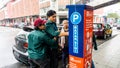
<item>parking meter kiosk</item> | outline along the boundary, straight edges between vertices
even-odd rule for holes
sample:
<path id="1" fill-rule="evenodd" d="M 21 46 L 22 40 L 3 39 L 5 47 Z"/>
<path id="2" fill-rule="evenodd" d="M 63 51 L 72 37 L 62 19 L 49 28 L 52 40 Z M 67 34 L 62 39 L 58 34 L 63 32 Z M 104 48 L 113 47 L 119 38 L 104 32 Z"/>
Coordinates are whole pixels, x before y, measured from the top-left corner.
<path id="1" fill-rule="evenodd" d="M 93 31 L 92 33 L 93 29 L 92 31 L 93 27 L 93 8 L 89 6 L 85 5 L 67 5 L 67 7 L 69 11 L 69 68 L 91 68 L 92 56 L 92 39 Z"/>

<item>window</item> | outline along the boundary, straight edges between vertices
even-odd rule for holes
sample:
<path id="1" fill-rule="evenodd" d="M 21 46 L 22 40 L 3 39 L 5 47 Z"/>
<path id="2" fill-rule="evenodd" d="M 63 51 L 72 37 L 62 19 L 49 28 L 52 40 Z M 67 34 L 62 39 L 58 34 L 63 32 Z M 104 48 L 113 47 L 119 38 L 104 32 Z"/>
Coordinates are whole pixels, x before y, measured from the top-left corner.
<path id="1" fill-rule="evenodd" d="M 102 28 L 102 24 L 93 24 L 93 28 L 96 29 L 101 29 Z"/>
<path id="2" fill-rule="evenodd" d="M 40 9 L 40 13 L 47 13 L 47 11 L 51 8 L 49 7 L 45 7 L 47 8 L 42 8 Z"/>
<path id="3" fill-rule="evenodd" d="M 60 6 L 58 7 L 59 11 L 66 11 L 66 9 L 67 11 L 66 6 Z"/>

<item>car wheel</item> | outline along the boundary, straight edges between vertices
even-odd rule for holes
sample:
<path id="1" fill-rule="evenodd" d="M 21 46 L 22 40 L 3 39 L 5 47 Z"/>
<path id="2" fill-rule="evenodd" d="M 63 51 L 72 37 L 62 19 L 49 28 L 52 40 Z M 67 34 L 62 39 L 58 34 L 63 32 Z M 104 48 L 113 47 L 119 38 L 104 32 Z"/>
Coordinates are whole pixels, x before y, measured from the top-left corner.
<path id="1" fill-rule="evenodd" d="M 111 37 L 113 35 L 111 34 L 108 36 Z"/>
<path id="2" fill-rule="evenodd" d="M 104 33 L 103 39 L 106 39 L 107 37 L 106 33 L 105 35 Z"/>

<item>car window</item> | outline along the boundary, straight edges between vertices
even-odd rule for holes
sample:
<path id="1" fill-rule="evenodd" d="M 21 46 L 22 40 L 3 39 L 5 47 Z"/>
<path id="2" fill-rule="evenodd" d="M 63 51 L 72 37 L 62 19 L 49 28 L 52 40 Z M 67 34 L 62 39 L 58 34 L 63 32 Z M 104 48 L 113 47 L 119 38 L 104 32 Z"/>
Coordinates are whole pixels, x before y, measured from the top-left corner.
<path id="1" fill-rule="evenodd" d="M 111 27 L 108 23 L 107 25 L 106 23 L 105 28 L 110 29 Z"/>
<path id="2" fill-rule="evenodd" d="M 25 39 L 26 41 L 26 35 L 25 34 L 21 34 L 17 36 L 21 39 Z"/>
<path id="3" fill-rule="evenodd" d="M 101 29 L 102 28 L 102 24 L 93 24 L 93 28 L 96 29 Z"/>

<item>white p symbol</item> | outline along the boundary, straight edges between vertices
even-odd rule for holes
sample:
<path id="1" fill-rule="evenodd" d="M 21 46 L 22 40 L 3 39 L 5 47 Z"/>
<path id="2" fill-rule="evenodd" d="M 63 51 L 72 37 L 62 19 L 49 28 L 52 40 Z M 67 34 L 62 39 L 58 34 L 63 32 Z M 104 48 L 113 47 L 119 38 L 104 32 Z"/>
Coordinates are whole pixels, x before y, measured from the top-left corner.
<path id="1" fill-rule="evenodd" d="M 74 23 L 76 19 L 77 20 L 79 16 L 76 14 L 74 15 L 73 16 L 73 21 Z"/>
<path id="2" fill-rule="evenodd" d="M 73 12 L 70 17 L 70 20 L 72 24 L 79 24 L 81 22 L 82 18 L 80 13 L 78 12 Z"/>

